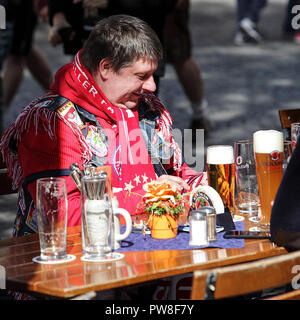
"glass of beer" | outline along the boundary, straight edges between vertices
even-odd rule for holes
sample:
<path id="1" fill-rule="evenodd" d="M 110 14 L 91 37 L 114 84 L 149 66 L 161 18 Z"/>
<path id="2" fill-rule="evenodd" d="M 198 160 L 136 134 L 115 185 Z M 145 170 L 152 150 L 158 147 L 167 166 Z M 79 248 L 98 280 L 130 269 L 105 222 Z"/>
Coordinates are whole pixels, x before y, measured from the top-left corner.
<path id="1" fill-rule="evenodd" d="M 282 178 L 283 170 L 283 154 L 284 142 L 283 133 L 275 130 L 261 130 L 253 133 L 253 145 L 255 156 L 256 168 L 258 185 L 259 195 L 261 206 L 261 215 L 258 228 L 264 231 L 269 231 L 271 210 L 276 193 Z"/>
<path id="2" fill-rule="evenodd" d="M 231 213 L 233 213 L 234 200 L 235 182 L 235 169 L 233 147 L 229 145 L 215 145 L 207 147 L 207 166 L 208 184 L 216 190 L 222 199 L 225 209 L 227 206 Z"/>

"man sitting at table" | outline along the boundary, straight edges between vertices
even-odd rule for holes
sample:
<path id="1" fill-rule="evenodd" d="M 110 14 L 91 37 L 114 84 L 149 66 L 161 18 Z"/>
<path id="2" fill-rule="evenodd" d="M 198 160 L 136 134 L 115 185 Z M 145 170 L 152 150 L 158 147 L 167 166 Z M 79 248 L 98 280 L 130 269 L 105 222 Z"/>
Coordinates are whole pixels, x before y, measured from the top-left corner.
<path id="1" fill-rule="evenodd" d="M 15 122 L 8 128 L 1 141 L 0 147 L 10 174 L 13 179 L 13 187 L 19 190 L 19 206 L 13 234 L 18 236 L 37 231 L 35 204 L 36 194 L 36 180 L 41 177 L 54 176 L 65 176 L 68 196 L 68 226 L 80 225 L 81 213 L 80 192 L 69 175 L 71 164 L 78 163 L 81 170 L 88 163 L 98 166 L 111 165 L 113 190 L 119 202 L 119 206 L 134 214 L 144 192 L 142 184 L 155 180 L 166 181 L 183 191 L 200 184 L 207 184 L 205 176 L 192 170 L 184 163 L 181 151 L 172 136 L 172 120 L 169 113 L 153 93 L 156 88 L 153 78 L 153 74 L 162 56 L 162 46 L 157 36 L 148 24 L 137 18 L 123 15 L 116 15 L 102 20 L 95 26 L 83 48 L 75 57 L 73 63 L 67 64 L 57 71 L 49 94 L 32 102 L 24 109 Z"/>

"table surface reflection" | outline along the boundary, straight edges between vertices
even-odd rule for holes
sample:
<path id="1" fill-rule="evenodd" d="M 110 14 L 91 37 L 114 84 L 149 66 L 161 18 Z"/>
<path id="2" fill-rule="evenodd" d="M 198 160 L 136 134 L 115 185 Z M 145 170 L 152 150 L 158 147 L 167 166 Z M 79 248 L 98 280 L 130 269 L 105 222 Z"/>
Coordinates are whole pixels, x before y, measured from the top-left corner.
<path id="1" fill-rule="evenodd" d="M 194 270 L 205 269 L 239 263 L 287 253 L 285 249 L 277 246 L 269 240 L 245 240 L 245 248 L 225 249 L 211 248 L 191 250 L 172 250 L 125 252 L 125 257 L 121 260 L 103 263 L 87 262 L 81 261 L 82 252 L 81 241 L 81 227 L 68 228 L 67 247 L 67 252 L 76 256 L 76 260 L 63 264 L 49 265 L 33 263 L 32 259 L 39 254 L 39 243 L 37 234 L 16 238 L 5 239 L 0 241 L 0 265 L 5 266 L 6 280 L 6 288 L 10 289 L 26 291 L 63 298 L 68 298 L 91 291 L 103 290 L 135 284 L 166 277 L 193 272 Z"/>

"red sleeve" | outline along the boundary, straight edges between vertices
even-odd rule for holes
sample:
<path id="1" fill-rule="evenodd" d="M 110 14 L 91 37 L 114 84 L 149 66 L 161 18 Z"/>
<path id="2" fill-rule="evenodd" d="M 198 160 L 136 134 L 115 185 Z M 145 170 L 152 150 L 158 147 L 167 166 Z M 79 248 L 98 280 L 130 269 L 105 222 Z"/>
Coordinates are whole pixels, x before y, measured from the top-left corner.
<path id="1" fill-rule="evenodd" d="M 18 158 L 23 171 L 23 177 L 46 170 L 69 169 L 71 164 L 75 162 L 82 168 L 82 160 L 79 143 L 71 129 L 62 121 L 57 118 L 55 122 L 55 128 L 52 128 L 54 135 L 55 136 L 51 138 L 47 129 L 47 119 L 42 115 L 39 120 L 37 133 L 32 119 L 30 124 L 28 126 L 29 129 L 23 134 L 18 147 Z M 68 226 L 79 225 L 81 220 L 81 216 L 80 193 L 78 189 L 70 176 L 65 176 L 67 189 L 68 203 Z M 34 202 L 36 201 L 36 180 L 28 185 L 28 190 L 30 193 Z"/>
<path id="2" fill-rule="evenodd" d="M 200 173 L 192 169 L 185 163 L 182 164 L 180 177 L 184 180 L 190 185 L 191 189 L 193 189 L 200 185 L 206 185 L 208 184 L 206 172 L 202 172 Z"/>

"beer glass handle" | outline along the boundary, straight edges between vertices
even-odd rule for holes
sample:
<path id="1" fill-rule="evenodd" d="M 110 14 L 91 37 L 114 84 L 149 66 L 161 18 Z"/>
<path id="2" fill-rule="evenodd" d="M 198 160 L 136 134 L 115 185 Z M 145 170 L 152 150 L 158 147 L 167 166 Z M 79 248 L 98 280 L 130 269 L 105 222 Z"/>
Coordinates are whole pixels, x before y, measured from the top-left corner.
<path id="1" fill-rule="evenodd" d="M 132 230 L 132 220 L 130 214 L 125 209 L 121 208 L 117 208 L 113 210 L 113 214 L 115 215 L 120 214 L 124 217 L 126 224 L 126 229 L 124 233 L 122 234 L 115 234 L 116 241 L 120 241 L 123 240 L 129 236 Z"/>

